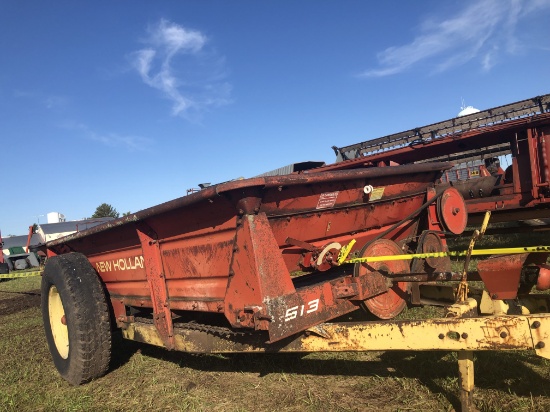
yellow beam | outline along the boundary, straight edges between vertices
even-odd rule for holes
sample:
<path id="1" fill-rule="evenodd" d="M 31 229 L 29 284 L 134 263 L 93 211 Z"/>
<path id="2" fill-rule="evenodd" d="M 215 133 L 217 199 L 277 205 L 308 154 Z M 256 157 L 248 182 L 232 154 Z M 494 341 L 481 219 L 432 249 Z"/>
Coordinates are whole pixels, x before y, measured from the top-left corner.
<path id="1" fill-rule="evenodd" d="M 293 341 L 266 343 L 264 335 L 252 333 L 247 341 L 246 335 L 240 336 L 234 342 L 230 337 L 220 336 L 200 330 L 175 329 L 175 349 L 186 352 L 197 353 L 293 352 L 331 352 L 405 350 L 418 351 L 462 351 L 535 350 L 539 356 L 550 358 L 550 314 L 540 315 L 514 315 L 465 318 L 449 318 L 403 321 L 390 321 L 351 323 L 327 323 L 318 325 L 296 336 Z M 153 324 L 132 322 L 122 331 L 125 338 L 159 346 L 163 344 Z"/>

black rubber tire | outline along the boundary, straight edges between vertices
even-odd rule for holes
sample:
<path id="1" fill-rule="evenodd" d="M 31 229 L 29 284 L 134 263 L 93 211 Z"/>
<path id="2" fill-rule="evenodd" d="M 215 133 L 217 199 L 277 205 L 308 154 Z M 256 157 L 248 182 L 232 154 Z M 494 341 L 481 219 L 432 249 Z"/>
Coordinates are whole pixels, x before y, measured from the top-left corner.
<path id="1" fill-rule="evenodd" d="M 43 274 L 41 288 L 41 298 L 42 314 L 46 338 L 55 366 L 63 378 L 73 385 L 78 385 L 99 377 L 106 373 L 110 363 L 112 340 L 109 310 L 106 297 L 99 277 L 85 256 L 79 253 L 70 253 L 48 258 Z M 61 302 L 64 313 L 66 328 L 68 348 L 68 353 L 61 354 L 52 333 L 52 324 L 50 320 L 50 295 L 54 309 Z M 52 322 L 58 321 L 52 316 Z M 60 350 L 66 352 L 66 346 Z M 59 324 L 53 327 L 60 328 Z M 63 324 L 60 317 L 59 322 Z M 57 341 L 61 342 L 58 336 Z"/>

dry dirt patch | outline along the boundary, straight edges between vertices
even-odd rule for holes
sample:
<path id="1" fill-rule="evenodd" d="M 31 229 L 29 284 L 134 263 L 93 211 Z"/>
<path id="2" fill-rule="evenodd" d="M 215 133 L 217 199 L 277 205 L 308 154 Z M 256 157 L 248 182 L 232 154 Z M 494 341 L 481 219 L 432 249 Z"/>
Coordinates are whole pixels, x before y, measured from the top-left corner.
<path id="1" fill-rule="evenodd" d="M 40 290 L 33 290 L 26 292 L 4 292 L 8 297 L 0 298 L 0 317 L 12 314 L 17 313 L 30 308 L 39 307 L 41 301 Z"/>

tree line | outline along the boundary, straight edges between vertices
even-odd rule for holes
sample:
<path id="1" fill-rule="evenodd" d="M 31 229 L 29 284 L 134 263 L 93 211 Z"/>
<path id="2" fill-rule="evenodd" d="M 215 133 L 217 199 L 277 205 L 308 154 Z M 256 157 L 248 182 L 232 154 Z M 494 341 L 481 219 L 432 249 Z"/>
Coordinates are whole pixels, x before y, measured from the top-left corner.
<path id="1" fill-rule="evenodd" d="M 91 217 L 92 218 L 100 218 L 109 217 L 116 218 L 120 217 L 120 213 L 112 206 L 111 205 L 106 203 L 103 203 L 97 207 L 94 213 Z M 123 216 L 126 216 L 132 213 L 129 211 L 125 213 L 123 213 Z"/>

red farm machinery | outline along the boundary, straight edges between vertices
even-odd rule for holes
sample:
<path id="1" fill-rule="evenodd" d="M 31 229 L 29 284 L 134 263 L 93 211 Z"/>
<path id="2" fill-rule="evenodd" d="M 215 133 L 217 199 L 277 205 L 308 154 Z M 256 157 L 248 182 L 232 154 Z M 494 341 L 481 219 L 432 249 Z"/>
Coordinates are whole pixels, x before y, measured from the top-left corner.
<path id="1" fill-rule="evenodd" d="M 453 271 L 446 237 L 462 235 L 468 224 L 482 222 L 490 210 L 494 220 L 550 217 L 545 200 L 550 193 L 550 143 L 546 143 L 550 130 L 549 95 L 336 150 L 340 161 L 326 166 L 279 176 L 265 176 L 213 185 L 183 197 L 45 244 L 48 257 L 42 280 L 42 309 L 47 340 L 57 369 L 70 382 L 77 385 L 106 373 L 109 364 L 112 330 L 120 329 L 124 338 L 191 353 L 349 351 L 380 350 L 445 350 L 458 352 L 463 408 L 470 407 L 473 384 L 473 350 L 534 349 L 539 355 L 550 358 L 550 323 L 547 294 L 530 295 L 531 288 L 547 289 L 550 269 L 545 263 L 550 251 L 544 247 L 515 250 L 479 265 L 477 272 Z M 494 172 L 483 163 L 471 183 L 449 177 L 458 172 L 455 164 L 484 153 L 492 158 L 511 152 L 511 171 Z M 394 319 L 409 305 L 441 304 L 442 290 L 446 296 L 446 318 L 410 321 Z M 343 316 L 364 311 L 364 320 L 342 323 Z M 486 291 L 468 288 L 468 280 L 483 280 Z M 474 252 L 475 235 L 468 250 L 459 254 L 467 261 Z"/>
<path id="2" fill-rule="evenodd" d="M 508 222 L 550 218 L 550 94 L 533 98 L 455 118 L 442 122 L 343 147 L 332 147 L 337 156 L 337 162 L 324 168 L 324 170 L 345 170 L 371 164 L 381 165 L 398 164 L 412 164 L 439 161 L 450 161 L 456 164 L 451 170 L 446 170 L 441 179 L 441 185 L 453 186 L 461 192 L 467 204 L 470 223 L 480 222 L 483 215 L 487 210 L 492 211 L 491 222 Z"/>

